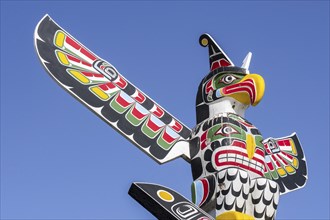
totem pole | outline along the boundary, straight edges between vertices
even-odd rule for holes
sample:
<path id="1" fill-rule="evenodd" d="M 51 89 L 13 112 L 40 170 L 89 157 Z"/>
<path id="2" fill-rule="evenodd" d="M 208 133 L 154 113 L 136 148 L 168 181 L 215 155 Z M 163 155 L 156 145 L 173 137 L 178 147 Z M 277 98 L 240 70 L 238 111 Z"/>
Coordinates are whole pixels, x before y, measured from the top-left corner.
<path id="1" fill-rule="evenodd" d="M 307 178 L 306 162 L 300 143 L 296 134 L 281 138 L 271 138 L 263 139 L 258 129 L 244 118 L 245 110 L 250 106 L 256 106 L 262 99 L 265 88 L 264 80 L 260 75 L 248 73 L 252 54 L 248 53 L 241 67 L 237 67 L 211 37 L 204 33 L 199 40 L 201 45 L 208 48 L 209 53 L 210 71 L 202 80 L 199 86 L 196 99 L 196 112 L 197 124 L 194 129 L 189 129 L 127 80 L 109 63 L 96 55 L 79 42 L 46 15 L 38 24 L 35 31 L 35 48 L 42 64 L 53 79 L 63 88 L 159 164 L 181 157 L 191 164 L 193 180 L 192 187 L 192 202 L 173 190 L 160 185 L 148 183 L 133 183 L 129 191 L 130 195 L 159 219 L 274 219 L 280 195 L 299 189 L 305 185 Z"/>

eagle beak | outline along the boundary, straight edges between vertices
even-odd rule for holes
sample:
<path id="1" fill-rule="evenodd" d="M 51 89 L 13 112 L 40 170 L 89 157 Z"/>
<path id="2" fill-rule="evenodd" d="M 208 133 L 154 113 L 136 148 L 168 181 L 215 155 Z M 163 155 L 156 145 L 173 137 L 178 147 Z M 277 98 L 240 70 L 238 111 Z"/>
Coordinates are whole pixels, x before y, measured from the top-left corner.
<path id="1" fill-rule="evenodd" d="M 244 77 L 238 83 L 221 88 L 220 91 L 221 95 L 224 96 L 231 97 L 242 103 L 246 105 L 250 105 L 255 106 L 260 102 L 264 94 L 265 88 L 265 84 L 264 80 L 260 75 L 256 74 L 249 74 Z"/>

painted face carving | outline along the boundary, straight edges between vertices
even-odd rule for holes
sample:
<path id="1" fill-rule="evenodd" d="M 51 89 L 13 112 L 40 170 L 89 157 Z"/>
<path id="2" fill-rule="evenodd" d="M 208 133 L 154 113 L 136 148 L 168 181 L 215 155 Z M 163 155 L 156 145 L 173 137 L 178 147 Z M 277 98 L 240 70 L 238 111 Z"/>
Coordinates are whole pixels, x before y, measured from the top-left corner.
<path id="1" fill-rule="evenodd" d="M 253 173 L 258 176 L 263 176 L 264 156 L 264 147 L 262 143 L 263 138 L 257 128 L 242 118 L 234 114 L 228 114 L 228 116 L 223 116 L 213 120 L 206 121 L 192 134 L 200 137 L 199 147 L 199 159 L 201 157 L 205 166 L 201 169 L 195 169 L 201 171 L 198 173 L 196 172 L 194 177 L 198 178 L 203 175 L 208 175 L 219 171 L 227 167 L 232 166 L 240 167 Z"/>
<path id="2" fill-rule="evenodd" d="M 242 104 L 255 106 L 260 102 L 264 94 L 265 86 L 264 80 L 260 75 L 256 74 L 249 74 L 230 72 L 221 72 L 216 75 L 206 82 L 204 86 L 203 92 L 204 94 L 203 98 L 205 103 L 211 103 L 219 100 L 225 97 L 231 97 L 242 103 Z"/>
<path id="3" fill-rule="evenodd" d="M 227 86 L 234 84 L 238 82 L 243 78 L 245 74 L 241 73 L 227 72 L 221 72 L 216 75 L 209 80 L 205 83 L 203 91 L 204 93 L 204 102 L 207 103 L 211 103 L 224 97 L 224 96 L 221 95 L 220 90 L 221 89 Z"/>

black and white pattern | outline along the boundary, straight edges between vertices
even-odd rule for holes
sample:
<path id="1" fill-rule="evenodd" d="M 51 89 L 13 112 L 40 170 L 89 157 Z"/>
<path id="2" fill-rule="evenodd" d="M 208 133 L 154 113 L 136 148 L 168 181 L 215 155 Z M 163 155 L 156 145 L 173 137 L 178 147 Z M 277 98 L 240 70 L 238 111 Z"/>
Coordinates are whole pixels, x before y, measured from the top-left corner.
<path id="1" fill-rule="evenodd" d="M 253 206 L 253 216 L 257 219 L 274 219 L 279 200 L 280 191 L 279 190 L 279 186 L 275 181 L 264 178 L 259 178 L 251 180 L 250 187 L 250 193 L 251 199 Z"/>
<path id="2" fill-rule="evenodd" d="M 249 173 L 243 170 L 235 168 L 229 168 L 218 173 L 217 199 L 216 210 L 216 216 L 228 211 L 235 211 L 247 214 L 254 217 L 256 219 L 274 219 L 279 199 L 279 187 L 276 182 L 265 178 L 250 179 Z"/>

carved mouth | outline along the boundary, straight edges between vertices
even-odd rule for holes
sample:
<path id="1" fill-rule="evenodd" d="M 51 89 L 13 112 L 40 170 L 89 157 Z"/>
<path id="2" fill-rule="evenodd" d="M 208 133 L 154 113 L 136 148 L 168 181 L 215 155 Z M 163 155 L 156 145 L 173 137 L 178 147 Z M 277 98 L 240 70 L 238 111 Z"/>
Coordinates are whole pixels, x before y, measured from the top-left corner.
<path id="1" fill-rule="evenodd" d="M 255 173 L 258 175 L 263 176 L 264 166 L 264 152 L 260 149 L 257 148 L 254 155 L 252 159 L 249 159 L 246 150 L 246 145 L 244 142 L 235 140 L 232 144 L 232 146 L 224 146 L 217 149 L 213 152 L 212 161 L 213 166 L 216 170 L 220 170 L 226 167 L 240 167 Z"/>

